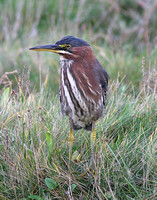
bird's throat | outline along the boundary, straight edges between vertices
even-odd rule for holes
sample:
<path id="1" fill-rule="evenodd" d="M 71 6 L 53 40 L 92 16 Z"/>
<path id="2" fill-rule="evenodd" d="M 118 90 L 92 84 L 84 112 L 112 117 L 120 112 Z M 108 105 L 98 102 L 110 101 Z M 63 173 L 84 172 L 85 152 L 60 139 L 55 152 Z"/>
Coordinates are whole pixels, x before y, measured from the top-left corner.
<path id="1" fill-rule="evenodd" d="M 60 61 L 67 61 L 68 59 L 63 56 L 64 55 L 59 55 L 60 57 Z"/>

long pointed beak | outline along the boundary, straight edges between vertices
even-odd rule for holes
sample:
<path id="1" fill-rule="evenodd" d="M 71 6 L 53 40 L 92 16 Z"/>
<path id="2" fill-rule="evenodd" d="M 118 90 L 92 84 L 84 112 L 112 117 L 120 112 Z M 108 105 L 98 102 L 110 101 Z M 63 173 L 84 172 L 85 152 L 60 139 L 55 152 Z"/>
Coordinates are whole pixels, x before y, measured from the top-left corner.
<path id="1" fill-rule="evenodd" d="M 58 52 L 62 49 L 60 47 L 55 44 L 54 45 L 50 45 L 36 46 L 29 49 L 29 50 L 38 51 L 48 51 L 56 53 L 60 53 Z"/>

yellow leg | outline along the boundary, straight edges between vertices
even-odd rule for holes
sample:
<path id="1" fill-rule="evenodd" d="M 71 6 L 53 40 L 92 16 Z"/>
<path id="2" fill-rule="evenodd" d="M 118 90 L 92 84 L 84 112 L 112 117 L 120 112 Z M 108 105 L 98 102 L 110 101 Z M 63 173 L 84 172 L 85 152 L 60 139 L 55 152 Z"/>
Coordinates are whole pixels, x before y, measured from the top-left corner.
<path id="1" fill-rule="evenodd" d="M 95 168 L 95 145 L 96 135 L 95 128 L 95 124 L 93 124 L 93 126 L 91 136 L 91 162 L 90 166 L 91 170 L 93 168 Z"/>
<path id="2" fill-rule="evenodd" d="M 89 171 L 93 176 L 95 173 L 95 166 L 96 168 L 95 161 L 95 144 L 96 136 L 95 127 L 95 123 L 93 123 L 91 137 L 91 159 L 90 163 L 89 170 L 85 171 L 85 173 L 79 176 L 81 177 L 85 176 Z"/>
<path id="3" fill-rule="evenodd" d="M 73 135 L 73 131 L 71 127 L 70 129 L 69 138 L 69 160 L 71 160 L 72 156 L 72 148 L 74 139 Z"/>

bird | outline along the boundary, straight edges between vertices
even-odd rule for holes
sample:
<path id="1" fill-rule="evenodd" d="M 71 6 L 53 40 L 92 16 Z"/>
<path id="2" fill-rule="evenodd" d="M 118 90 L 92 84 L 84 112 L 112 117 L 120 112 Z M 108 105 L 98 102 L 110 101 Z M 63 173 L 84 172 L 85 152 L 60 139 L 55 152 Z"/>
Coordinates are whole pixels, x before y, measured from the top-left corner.
<path id="1" fill-rule="evenodd" d="M 73 159 L 72 158 L 72 150 L 74 138 L 73 133 L 74 130 L 84 129 L 91 132 L 91 159 L 90 164 L 92 167 L 95 166 L 95 145 L 96 137 L 95 124 L 98 119 L 104 116 L 104 108 L 106 101 L 107 95 L 107 91 L 109 76 L 107 72 L 103 68 L 99 61 L 95 58 L 94 52 L 90 44 L 83 40 L 79 38 L 72 36 L 65 36 L 54 44 L 40 46 L 36 46 L 29 49 L 35 51 L 46 51 L 56 53 L 60 56 L 60 77 L 59 94 L 61 109 L 62 114 L 68 116 L 70 129 L 69 134 L 69 160 Z"/>

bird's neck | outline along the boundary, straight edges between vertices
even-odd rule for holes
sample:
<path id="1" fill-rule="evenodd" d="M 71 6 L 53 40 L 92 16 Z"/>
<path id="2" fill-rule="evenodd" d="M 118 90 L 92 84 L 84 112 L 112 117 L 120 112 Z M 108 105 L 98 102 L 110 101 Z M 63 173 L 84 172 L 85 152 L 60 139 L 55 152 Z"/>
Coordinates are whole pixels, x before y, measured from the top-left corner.
<path id="1" fill-rule="evenodd" d="M 70 68 L 72 64 L 74 61 L 70 59 L 65 58 L 64 56 L 60 55 L 60 62 L 61 68 Z"/>
<path id="2" fill-rule="evenodd" d="M 60 55 L 60 61 L 66 61 L 69 60 L 62 55 Z"/>
<path id="3" fill-rule="evenodd" d="M 85 68 L 90 68 L 91 71 L 91 67 L 92 69 L 96 60 L 92 50 L 90 47 L 74 47 L 73 49 L 73 53 L 71 54 L 67 54 L 61 55 L 60 53 L 59 57 L 60 55 L 60 62 L 61 68 L 65 69 L 70 68 L 75 64 L 75 67 L 73 68 L 82 68 L 82 72 L 83 72 Z"/>

